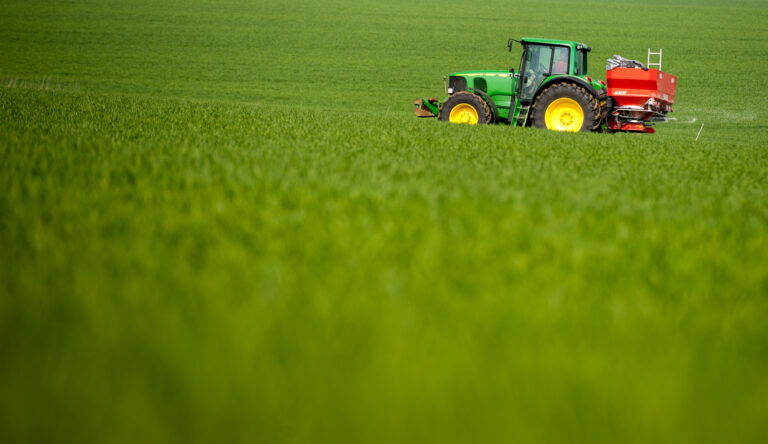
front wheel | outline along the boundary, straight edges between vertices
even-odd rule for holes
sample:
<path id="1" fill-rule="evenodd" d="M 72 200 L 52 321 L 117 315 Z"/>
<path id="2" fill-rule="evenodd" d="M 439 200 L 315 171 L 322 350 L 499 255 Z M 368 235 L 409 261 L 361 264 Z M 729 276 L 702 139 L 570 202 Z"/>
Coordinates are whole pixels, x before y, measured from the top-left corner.
<path id="1" fill-rule="evenodd" d="M 487 103 L 478 95 L 462 91 L 454 94 L 448 98 L 441 108 L 439 116 L 440 120 L 453 123 L 472 124 L 485 124 L 490 123 L 492 116 L 491 111 Z"/>
<path id="2" fill-rule="evenodd" d="M 540 128 L 545 128 L 557 131 L 569 131 L 573 132 L 598 130 L 600 122 L 599 104 L 595 97 L 585 89 L 577 85 L 568 83 L 559 83 L 544 90 L 535 102 L 533 110 L 533 126 Z"/>

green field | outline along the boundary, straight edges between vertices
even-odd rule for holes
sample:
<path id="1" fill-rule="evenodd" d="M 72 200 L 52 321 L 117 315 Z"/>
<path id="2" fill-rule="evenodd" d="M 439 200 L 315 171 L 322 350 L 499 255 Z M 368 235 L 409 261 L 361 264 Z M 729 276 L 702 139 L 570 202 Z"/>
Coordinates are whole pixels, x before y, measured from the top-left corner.
<path id="1" fill-rule="evenodd" d="M 282 4 L 244 0 L 92 1 L 0 0 L 0 442 L 183 442 L 342 443 L 764 442 L 768 432 L 768 79 L 768 4 L 762 1 L 590 1 L 526 2 L 301 1 Z M 680 78 L 673 118 L 652 134 L 568 134 L 504 126 L 458 126 L 412 116 L 411 101 L 442 92 L 442 75 L 464 69 L 505 69 L 519 65 L 520 49 L 507 53 L 506 39 L 526 36 L 571 39 L 591 44 L 590 75 L 604 79 L 604 60 L 615 54 L 645 60 L 646 48 L 664 48 L 664 69 Z"/>

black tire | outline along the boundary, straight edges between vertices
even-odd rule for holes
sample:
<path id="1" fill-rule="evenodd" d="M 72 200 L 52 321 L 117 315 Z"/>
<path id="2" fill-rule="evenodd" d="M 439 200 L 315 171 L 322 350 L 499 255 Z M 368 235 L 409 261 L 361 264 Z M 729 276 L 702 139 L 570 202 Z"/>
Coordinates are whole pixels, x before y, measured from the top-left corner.
<path id="1" fill-rule="evenodd" d="M 487 124 L 491 122 L 492 118 L 492 114 L 489 106 L 480 96 L 466 91 L 463 91 L 452 94 L 445 102 L 440 110 L 439 116 L 439 120 L 456 123 L 470 123 L 468 122 L 457 121 L 456 116 L 451 121 L 451 113 L 458 105 L 468 105 L 472 107 L 477 117 L 477 124 Z"/>
<path id="2" fill-rule="evenodd" d="M 563 98 L 570 99 L 575 102 L 580 107 L 583 118 L 583 122 L 578 131 L 595 131 L 600 128 L 601 120 L 600 106 L 597 99 L 592 94 L 582 87 L 571 83 L 558 83 L 547 88 L 539 95 L 534 104 L 533 109 L 533 126 L 539 128 L 545 128 L 558 131 L 568 131 L 565 129 L 561 129 L 557 127 L 548 127 L 546 119 L 547 109 L 556 101 Z"/>

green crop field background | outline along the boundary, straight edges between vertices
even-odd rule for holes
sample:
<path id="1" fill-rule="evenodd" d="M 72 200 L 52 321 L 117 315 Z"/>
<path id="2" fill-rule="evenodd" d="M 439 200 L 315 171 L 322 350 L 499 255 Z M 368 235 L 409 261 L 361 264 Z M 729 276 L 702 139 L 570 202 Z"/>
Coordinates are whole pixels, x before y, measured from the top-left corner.
<path id="1" fill-rule="evenodd" d="M 468 2 L 330 0 L 283 2 L 236 0 L 98 1 L 0 0 L 0 442 L 261 442 L 265 443 L 598 442 L 764 442 L 768 434 L 768 141 L 768 4 L 762 1 L 507 1 Z M 672 121 L 658 126 L 656 134 L 567 134 L 504 126 L 457 126 L 412 116 L 411 102 L 425 96 L 442 96 L 442 76 L 457 70 L 517 68 L 521 48 L 506 52 L 507 39 L 527 36 L 577 40 L 591 45 L 589 74 L 605 79 L 604 60 L 615 54 L 644 61 L 647 48 L 664 50 L 663 68 L 680 79 Z"/>

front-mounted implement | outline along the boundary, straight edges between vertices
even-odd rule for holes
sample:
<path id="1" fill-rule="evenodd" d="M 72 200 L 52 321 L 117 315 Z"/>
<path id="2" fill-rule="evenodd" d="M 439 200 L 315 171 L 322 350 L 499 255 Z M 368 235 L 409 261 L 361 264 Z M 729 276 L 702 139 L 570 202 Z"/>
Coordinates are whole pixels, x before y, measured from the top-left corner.
<path id="1" fill-rule="evenodd" d="M 516 126 L 531 126 L 561 131 L 620 131 L 653 132 L 654 123 L 666 120 L 666 114 L 672 110 L 677 78 L 661 71 L 661 51 L 649 54 L 648 66 L 652 54 L 659 54 L 658 69 L 649 69 L 640 63 L 615 56 L 608 64 L 607 83 L 590 77 L 587 72 L 590 47 L 580 42 L 560 40 L 525 38 L 519 41 L 510 40 L 508 45 L 510 52 L 515 41 L 524 47 L 519 69 L 466 71 L 450 74 L 445 85 L 446 96 L 442 101 L 431 97 L 415 101 L 415 114 L 421 117 L 437 117 L 444 121 L 469 124 L 505 123 Z"/>
<path id="2" fill-rule="evenodd" d="M 415 112 L 417 116 L 422 117 L 432 117 L 436 116 L 439 112 L 440 103 L 436 98 L 428 97 L 430 98 L 421 99 L 414 102 L 416 106 Z"/>

